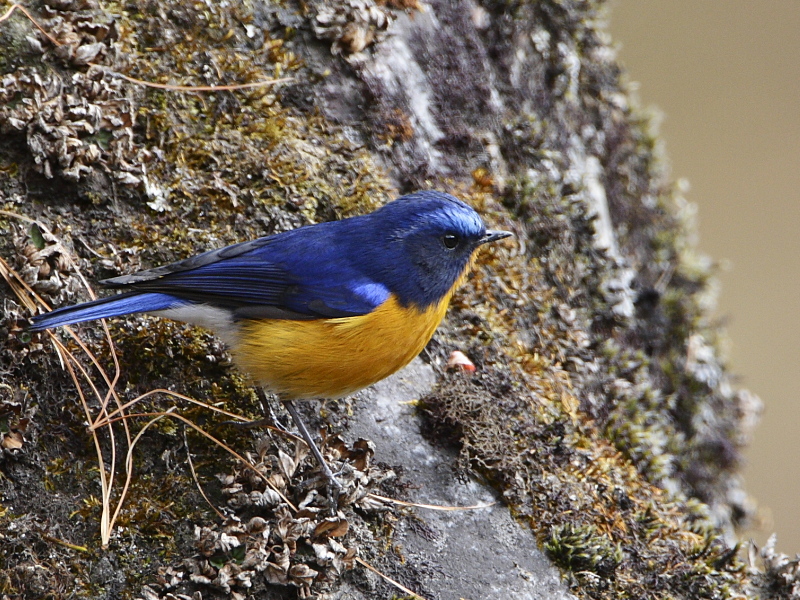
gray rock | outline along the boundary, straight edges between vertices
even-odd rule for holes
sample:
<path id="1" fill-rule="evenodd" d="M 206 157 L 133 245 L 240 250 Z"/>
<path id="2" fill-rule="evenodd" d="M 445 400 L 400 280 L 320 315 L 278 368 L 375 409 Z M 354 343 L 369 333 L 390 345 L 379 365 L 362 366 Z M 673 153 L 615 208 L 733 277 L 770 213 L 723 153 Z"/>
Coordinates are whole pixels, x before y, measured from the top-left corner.
<path id="1" fill-rule="evenodd" d="M 561 599 L 573 598 L 559 578 L 558 572 L 539 549 L 532 532 L 514 520 L 493 490 L 473 480 L 463 482 L 454 474 L 455 453 L 450 449 L 432 445 L 421 433 L 419 417 L 410 402 L 430 392 L 436 380 L 433 368 L 416 358 L 408 367 L 363 393 L 347 432 L 348 438 L 366 437 L 376 443 L 375 460 L 403 466 L 403 480 L 412 486 L 418 503 L 446 506 L 471 506 L 496 503 L 489 507 L 471 510 L 449 511 L 414 509 L 424 523 L 423 527 L 410 527 L 408 520 L 401 520 L 395 535 L 409 564 L 426 565 L 427 580 L 424 586 L 444 600 L 468 598 L 474 600 L 505 598 L 514 600 Z"/>

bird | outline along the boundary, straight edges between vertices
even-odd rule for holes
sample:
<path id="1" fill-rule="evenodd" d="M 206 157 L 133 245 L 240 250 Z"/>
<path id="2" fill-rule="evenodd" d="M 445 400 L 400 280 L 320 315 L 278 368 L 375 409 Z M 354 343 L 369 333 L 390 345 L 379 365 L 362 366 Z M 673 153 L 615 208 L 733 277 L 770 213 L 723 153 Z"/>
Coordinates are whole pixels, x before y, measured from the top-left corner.
<path id="1" fill-rule="evenodd" d="M 342 398 L 381 380 L 405 366 L 423 350 L 444 317 L 452 295 L 470 271 L 480 246 L 512 236 L 509 231 L 489 230 L 477 212 L 466 203 L 446 193 L 429 190 L 404 195 L 368 214 L 310 225 L 213 250 L 171 264 L 99 282 L 122 293 L 34 316 L 29 330 L 33 332 L 99 319 L 144 313 L 188 323 L 211 330 L 227 344 L 235 364 L 265 390 L 278 394 L 331 486 L 341 489 L 298 413 L 294 400 Z"/>

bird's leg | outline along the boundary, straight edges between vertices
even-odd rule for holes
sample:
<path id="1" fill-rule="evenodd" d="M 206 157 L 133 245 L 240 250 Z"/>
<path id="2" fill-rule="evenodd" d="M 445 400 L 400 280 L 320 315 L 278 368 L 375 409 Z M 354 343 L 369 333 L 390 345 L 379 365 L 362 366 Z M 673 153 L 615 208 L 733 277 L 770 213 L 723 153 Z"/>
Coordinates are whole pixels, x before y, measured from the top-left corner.
<path id="1" fill-rule="evenodd" d="M 243 429 L 261 428 L 266 426 L 271 427 L 283 432 L 287 432 L 286 427 L 279 421 L 265 392 L 262 387 L 255 387 L 255 391 L 261 407 L 264 417 L 260 419 L 252 421 L 240 421 L 228 420 L 221 422 L 221 425 L 228 425 Z"/>
<path id="2" fill-rule="evenodd" d="M 265 417 L 271 425 L 284 432 L 288 430 L 281 424 L 273 410 L 272 404 L 263 388 L 256 386 L 255 388 L 258 399 Z"/>
<path id="3" fill-rule="evenodd" d="M 285 399 L 283 401 L 301 435 L 319 464 L 323 475 L 326 479 L 328 483 L 330 501 L 333 515 L 335 516 L 337 509 L 339 493 L 342 491 L 342 485 L 335 477 L 318 448 L 314 442 L 304 422 L 297 411 L 293 401 Z"/>

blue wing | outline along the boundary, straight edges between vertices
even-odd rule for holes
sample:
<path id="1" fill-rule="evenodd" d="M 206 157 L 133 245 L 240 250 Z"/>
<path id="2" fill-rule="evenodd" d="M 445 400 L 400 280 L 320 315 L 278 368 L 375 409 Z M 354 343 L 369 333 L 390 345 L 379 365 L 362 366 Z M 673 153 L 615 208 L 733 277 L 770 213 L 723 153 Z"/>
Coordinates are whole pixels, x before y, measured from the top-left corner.
<path id="1" fill-rule="evenodd" d="M 256 318 L 310 319 L 355 316 L 369 313 L 389 298 L 389 290 L 366 275 L 358 266 L 358 255 L 352 255 L 349 232 L 358 218 L 319 224 L 215 250 L 166 266 L 104 281 L 104 285 L 125 290 L 127 293 L 75 306 L 62 308 L 34 319 L 33 331 L 72 323 L 139 312 L 151 312 L 193 304 L 205 304 L 229 310 L 235 319 Z"/>

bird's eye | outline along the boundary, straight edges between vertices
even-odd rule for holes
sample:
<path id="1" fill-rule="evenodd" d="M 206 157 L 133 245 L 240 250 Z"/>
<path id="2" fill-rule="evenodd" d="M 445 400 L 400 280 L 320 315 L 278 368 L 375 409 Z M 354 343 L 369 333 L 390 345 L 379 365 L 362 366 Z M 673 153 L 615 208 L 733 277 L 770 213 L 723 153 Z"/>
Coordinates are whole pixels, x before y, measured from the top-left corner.
<path id="1" fill-rule="evenodd" d="M 458 244 L 460 240 L 458 236 L 454 234 L 446 234 L 443 238 L 443 243 L 447 249 L 454 249 Z"/>

